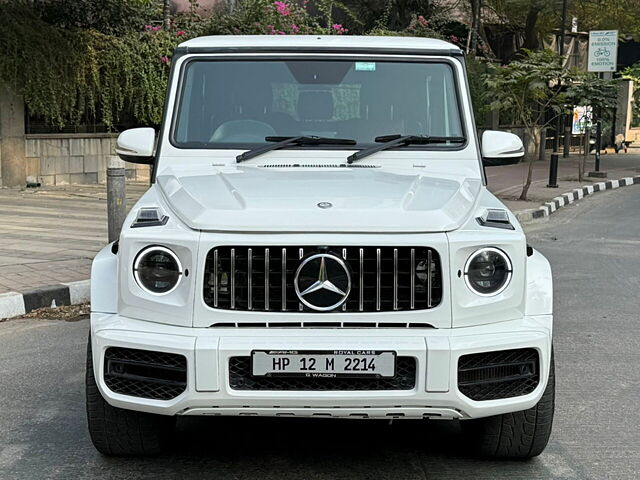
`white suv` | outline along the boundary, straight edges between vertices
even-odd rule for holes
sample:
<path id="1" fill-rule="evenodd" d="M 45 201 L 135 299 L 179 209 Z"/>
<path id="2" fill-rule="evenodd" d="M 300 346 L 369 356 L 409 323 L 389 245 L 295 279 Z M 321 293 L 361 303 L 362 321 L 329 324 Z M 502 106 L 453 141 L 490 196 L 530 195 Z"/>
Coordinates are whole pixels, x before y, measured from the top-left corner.
<path id="1" fill-rule="evenodd" d="M 311 36 L 202 37 L 179 45 L 173 57 L 163 125 L 157 138 L 152 128 L 123 131 L 118 140 L 117 153 L 127 161 L 153 164 L 153 184 L 127 216 L 119 241 L 104 248 L 93 261 L 91 329 L 87 365 L 87 405 L 91 438 L 99 452 L 112 455 L 158 453 L 179 415 L 240 415 L 393 419 L 443 419 L 460 421 L 464 432 L 486 456 L 533 457 L 544 450 L 551 431 L 554 403 L 552 332 L 552 278 L 548 260 L 526 244 L 525 235 L 513 214 L 487 190 L 483 165 L 515 163 L 524 155 L 521 140 L 512 134 L 486 130 L 478 140 L 461 49 L 444 41 L 418 38 Z"/>

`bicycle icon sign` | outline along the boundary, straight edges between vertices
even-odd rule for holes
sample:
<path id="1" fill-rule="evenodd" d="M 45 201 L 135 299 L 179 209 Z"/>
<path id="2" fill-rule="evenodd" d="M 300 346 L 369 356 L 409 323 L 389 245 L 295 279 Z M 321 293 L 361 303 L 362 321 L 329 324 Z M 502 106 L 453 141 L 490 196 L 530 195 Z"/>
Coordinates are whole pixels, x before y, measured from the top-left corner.
<path id="1" fill-rule="evenodd" d="M 594 56 L 597 57 L 602 57 L 600 56 L 608 57 L 612 54 L 611 53 L 608 49 L 601 47 L 599 49 L 594 52 Z"/>

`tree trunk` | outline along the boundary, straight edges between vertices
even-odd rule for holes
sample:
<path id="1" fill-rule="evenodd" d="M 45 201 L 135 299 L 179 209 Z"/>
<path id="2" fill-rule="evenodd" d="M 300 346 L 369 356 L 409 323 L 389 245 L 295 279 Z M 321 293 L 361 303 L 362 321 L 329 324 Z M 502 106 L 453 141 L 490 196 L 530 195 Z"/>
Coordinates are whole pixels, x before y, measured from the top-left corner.
<path id="1" fill-rule="evenodd" d="M 540 11 L 540 7 L 534 4 L 535 5 L 531 5 L 527 13 L 524 29 L 524 42 L 523 47 L 532 50 L 537 50 L 539 45 L 537 23 Z"/>
<path id="2" fill-rule="evenodd" d="M 481 16 L 482 0 L 471 0 L 471 18 L 472 20 L 471 27 L 468 34 L 466 49 L 467 53 L 475 53 L 477 48 L 478 40 L 480 29 Z"/>
<path id="3" fill-rule="evenodd" d="M 163 26 L 165 30 L 169 30 L 171 25 L 171 17 L 170 12 L 171 4 L 171 0 L 163 0 Z"/>
<path id="4" fill-rule="evenodd" d="M 539 143 L 534 129 L 527 129 L 526 133 L 529 138 L 529 142 L 534 141 L 534 152 L 532 156 L 528 152 L 528 146 L 525 152 L 526 157 L 528 160 L 528 164 L 527 177 L 524 184 L 520 195 L 518 199 L 525 201 L 527 200 L 528 191 L 531 185 L 532 181 L 532 175 L 534 163 L 538 157 L 539 153 Z"/>

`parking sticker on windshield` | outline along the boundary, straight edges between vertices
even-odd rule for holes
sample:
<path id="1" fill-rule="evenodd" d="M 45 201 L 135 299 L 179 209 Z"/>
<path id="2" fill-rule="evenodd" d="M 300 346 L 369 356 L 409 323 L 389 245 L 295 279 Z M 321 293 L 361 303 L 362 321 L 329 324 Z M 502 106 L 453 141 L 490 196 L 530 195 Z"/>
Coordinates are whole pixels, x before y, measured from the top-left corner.
<path id="1" fill-rule="evenodd" d="M 375 71 L 376 69 L 376 63 L 374 62 L 356 62 L 355 65 L 355 70 L 358 71 Z"/>

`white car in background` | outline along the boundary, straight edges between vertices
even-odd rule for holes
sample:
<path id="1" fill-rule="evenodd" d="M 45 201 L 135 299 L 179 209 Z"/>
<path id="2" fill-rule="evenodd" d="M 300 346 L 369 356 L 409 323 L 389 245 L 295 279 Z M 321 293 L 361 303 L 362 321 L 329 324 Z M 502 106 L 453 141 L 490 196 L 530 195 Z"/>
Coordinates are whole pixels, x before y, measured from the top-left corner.
<path id="1" fill-rule="evenodd" d="M 92 263 L 91 326 L 87 366 L 87 406 L 91 438 L 98 451 L 108 455 L 159 453 L 178 416 L 238 415 L 390 419 L 436 419 L 460 421 L 465 434 L 484 455 L 525 458 L 541 454 L 550 436 L 554 405 L 554 375 L 552 341 L 552 278 L 548 261 L 528 245 L 516 217 L 487 190 L 483 165 L 517 163 L 525 151 L 518 136 L 489 130 L 477 137 L 461 49 L 444 41 L 418 38 L 311 36 L 201 37 L 179 45 L 173 58 L 163 125 L 158 135 L 152 128 L 129 129 L 119 136 L 117 152 L 125 161 L 153 164 L 153 184 L 127 216 L 119 241 L 104 248 Z"/>

